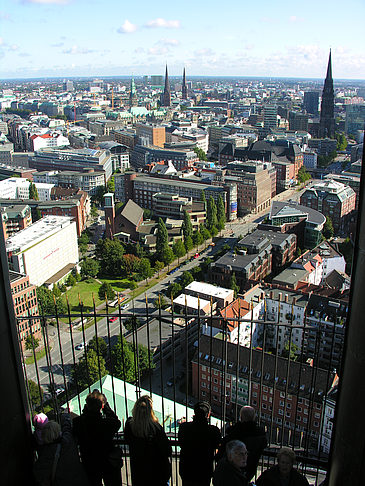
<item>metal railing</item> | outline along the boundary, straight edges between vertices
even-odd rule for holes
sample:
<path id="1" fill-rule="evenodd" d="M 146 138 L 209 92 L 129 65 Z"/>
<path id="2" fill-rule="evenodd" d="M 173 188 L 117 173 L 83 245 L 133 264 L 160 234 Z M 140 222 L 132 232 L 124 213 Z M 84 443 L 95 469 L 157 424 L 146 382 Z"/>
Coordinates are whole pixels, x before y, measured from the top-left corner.
<path id="1" fill-rule="evenodd" d="M 103 392 L 123 423 L 130 414 L 134 401 L 142 394 L 152 394 L 157 417 L 172 440 L 176 441 L 179 422 L 192 418 L 192 407 L 197 400 L 208 400 L 212 406 L 212 423 L 218 424 L 223 435 L 227 424 L 237 421 L 241 405 L 252 405 L 257 411 L 258 422 L 265 426 L 269 445 L 263 457 L 261 466 L 264 470 L 271 462 L 278 448 L 284 445 L 292 447 L 298 456 L 301 467 L 312 484 L 319 484 L 324 480 L 331 436 L 333 404 L 328 395 L 335 376 L 334 368 L 338 366 L 338 357 L 332 362 L 332 351 L 343 339 L 343 329 L 334 322 L 330 331 L 327 323 L 326 345 L 329 349 L 329 358 L 323 353 L 324 331 L 321 325 L 315 327 L 305 319 L 301 324 L 277 322 L 264 313 L 257 319 L 246 320 L 239 317 L 226 319 L 216 315 L 188 314 L 187 309 L 180 313 L 159 310 L 153 311 L 147 306 L 128 312 L 106 306 L 103 312 L 83 313 L 82 306 L 79 314 L 30 316 L 17 318 L 18 322 L 35 319 L 41 319 L 41 332 L 39 342 L 32 340 L 31 350 L 20 352 L 30 408 L 34 412 L 43 411 L 57 416 L 61 407 L 73 413 L 80 413 L 87 393 L 96 387 Z M 300 347 L 294 344 L 296 339 L 300 341 Z"/>

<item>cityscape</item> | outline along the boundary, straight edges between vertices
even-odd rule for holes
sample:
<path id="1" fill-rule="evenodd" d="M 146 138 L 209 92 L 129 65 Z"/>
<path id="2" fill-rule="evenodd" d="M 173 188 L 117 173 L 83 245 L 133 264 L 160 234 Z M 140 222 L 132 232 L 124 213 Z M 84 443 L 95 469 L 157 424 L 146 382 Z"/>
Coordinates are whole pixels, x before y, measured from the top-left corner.
<path id="1" fill-rule="evenodd" d="M 212 409 L 211 423 L 223 430 L 238 419 L 242 406 L 253 406 L 268 443 L 259 466 L 262 472 L 283 445 L 296 451 L 300 468 L 311 485 L 321 485 L 330 469 L 339 394 L 342 384 L 355 273 L 361 263 L 354 256 L 359 235 L 362 199 L 361 182 L 365 116 L 365 73 L 363 61 L 344 71 L 343 51 L 337 46 L 313 50 L 311 61 L 299 48 L 292 71 L 280 60 L 270 74 L 270 63 L 262 71 L 250 61 L 247 75 L 226 67 L 211 39 L 213 53 L 201 52 L 201 66 L 198 57 L 177 59 L 175 49 L 186 49 L 179 30 L 189 29 L 186 16 L 137 21 L 127 12 L 116 33 L 121 38 L 141 36 L 133 45 L 136 62 L 127 61 L 118 69 L 105 49 L 105 67 L 90 40 L 90 53 L 80 44 L 68 48 L 68 37 L 55 35 L 54 45 L 86 58 L 93 51 L 98 60 L 94 67 L 80 63 L 76 68 L 43 66 L 37 60 L 31 68 L 25 55 L 23 72 L 15 59 L 0 70 L 0 192 L 2 235 L 3 283 L 8 300 L 8 332 L 14 344 L 24 386 L 24 408 L 30 415 L 43 412 L 58 419 L 61 409 L 80 416 L 89 391 L 100 388 L 124 426 L 138 397 L 152 395 L 156 416 L 171 441 L 176 441 L 180 424 L 192 419 L 197 401 L 208 401 Z M 177 36 L 140 48 L 138 43 L 161 28 Z M 44 2 L 50 8 L 79 9 L 68 2 Z M 1 39 L 4 59 L 17 50 Z M 294 14 L 291 23 L 301 30 L 304 20 Z M 180 484 L 177 467 L 171 483 Z M 132 484 L 125 470 L 122 484 Z M 38 3 L 28 1 L 28 11 Z M 353 55 L 346 51 L 349 67 Z M 2 14 L 5 24 L 12 16 Z M 203 25 L 213 21 L 209 14 Z"/>

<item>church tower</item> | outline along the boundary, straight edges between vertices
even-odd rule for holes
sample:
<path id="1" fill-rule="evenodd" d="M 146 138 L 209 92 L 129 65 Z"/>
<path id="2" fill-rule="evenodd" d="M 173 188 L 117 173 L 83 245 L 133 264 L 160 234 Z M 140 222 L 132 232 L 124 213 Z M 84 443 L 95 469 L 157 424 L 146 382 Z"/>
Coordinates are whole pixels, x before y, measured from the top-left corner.
<path id="1" fill-rule="evenodd" d="M 164 90 L 162 98 L 162 106 L 166 107 L 170 107 L 171 105 L 171 94 L 169 81 L 168 77 L 168 73 L 167 64 L 166 66 L 165 79 L 165 83 Z"/>
<path id="2" fill-rule="evenodd" d="M 183 74 L 182 91 L 182 99 L 186 100 L 187 98 L 188 100 L 188 92 L 186 82 L 186 74 L 185 69 L 184 67 Z"/>
<path id="3" fill-rule="evenodd" d="M 330 51 L 328 65 L 327 69 L 327 73 L 322 94 L 321 107 L 320 117 L 319 132 L 319 138 L 334 138 L 335 132 L 334 104 L 334 94 L 332 73 L 331 54 L 331 49 Z"/>
<path id="4" fill-rule="evenodd" d="M 137 98 L 135 82 L 133 77 L 132 76 L 130 87 L 130 94 L 129 99 L 130 107 L 136 106 L 137 102 Z"/>

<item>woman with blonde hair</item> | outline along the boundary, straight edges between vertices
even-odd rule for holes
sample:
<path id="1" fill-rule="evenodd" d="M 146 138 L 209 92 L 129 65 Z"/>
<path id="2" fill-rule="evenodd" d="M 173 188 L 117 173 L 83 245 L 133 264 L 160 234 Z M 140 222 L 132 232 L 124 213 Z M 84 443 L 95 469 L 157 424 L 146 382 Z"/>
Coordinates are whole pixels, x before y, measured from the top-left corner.
<path id="1" fill-rule="evenodd" d="M 171 475 L 171 467 L 170 458 L 172 450 L 169 441 L 154 412 L 151 397 L 146 395 L 139 398 L 134 405 L 132 412 L 132 416 L 127 419 L 124 430 L 124 436 L 129 447 L 131 468 L 132 484 L 134 486 L 166 486 Z"/>

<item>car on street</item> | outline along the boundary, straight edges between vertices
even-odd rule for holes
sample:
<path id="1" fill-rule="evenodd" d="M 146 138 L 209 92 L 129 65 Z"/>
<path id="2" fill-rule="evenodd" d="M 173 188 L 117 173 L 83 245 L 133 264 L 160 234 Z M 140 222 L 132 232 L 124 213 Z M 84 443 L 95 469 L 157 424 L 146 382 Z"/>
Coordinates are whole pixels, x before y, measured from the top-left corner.
<path id="1" fill-rule="evenodd" d="M 127 304 L 123 304 L 121 307 L 122 310 L 124 310 L 128 308 L 129 307 L 129 303 L 125 303 Z"/>
<path id="2" fill-rule="evenodd" d="M 194 257 L 195 259 L 199 258 L 200 254 L 198 253 L 196 253 Z"/>
<path id="3" fill-rule="evenodd" d="M 109 318 L 109 322 L 115 322 L 117 320 L 117 316 L 114 316 Z"/>
<path id="4" fill-rule="evenodd" d="M 85 347 L 85 343 L 83 342 L 75 346 L 75 349 L 78 350 L 83 350 Z"/>
<path id="5" fill-rule="evenodd" d="M 63 393 L 65 390 L 63 387 L 58 387 L 57 389 L 56 387 L 55 393 L 57 396 Z"/>

